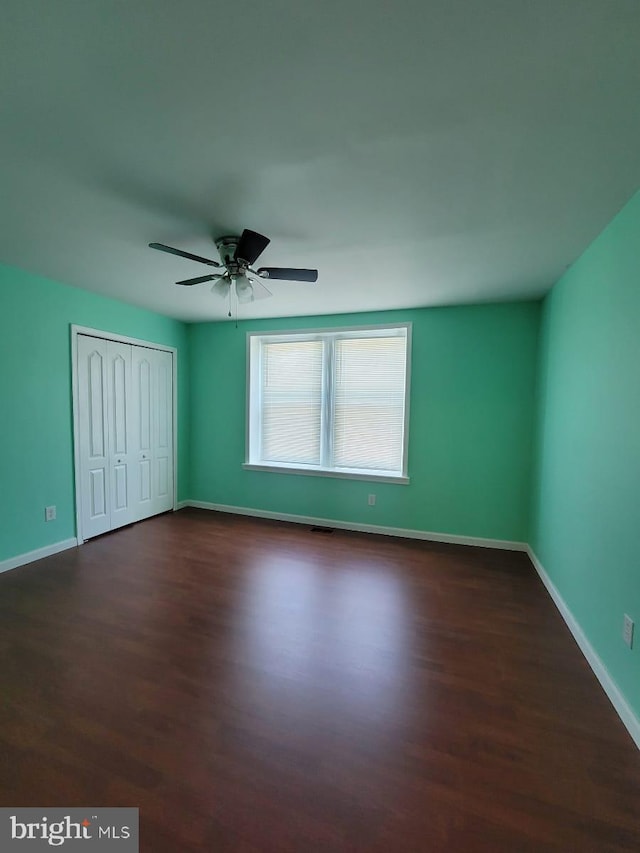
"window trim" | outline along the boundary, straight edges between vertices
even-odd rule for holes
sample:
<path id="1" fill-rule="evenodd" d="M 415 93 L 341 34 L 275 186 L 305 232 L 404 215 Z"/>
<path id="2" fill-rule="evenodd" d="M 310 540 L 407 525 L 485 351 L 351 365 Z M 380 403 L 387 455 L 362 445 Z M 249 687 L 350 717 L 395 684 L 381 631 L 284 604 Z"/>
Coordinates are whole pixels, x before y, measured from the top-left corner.
<path id="1" fill-rule="evenodd" d="M 412 322 L 387 323 L 387 324 L 293 329 L 289 330 L 269 330 L 246 332 L 245 460 L 241 466 L 245 470 L 328 477 L 343 479 L 365 480 L 409 485 L 408 459 L 410 412 L 411 359 L 412 341 Z M 398 474 L 366 469 L 331 468 L 292 463 L 251 462 L 252 445 L 260 447 L 260 420 L 257 409 L 251 406 L 251 391 L 261 374 L 260 359 L 251 360 L 252 341 L 268 337 L 273 341 L 289 341 L 295 338 L 312 340 L 329 335 L 357 337 L 360 332 L 374 333 L 370 337 L 383 336 L 392 329 L 405 329 L 406 341 L 404 420 L 402 459 L 402 472 Z M 333 432 L 323 424 L 321 440 Z M 324 370 L 330 366 L 325 361 Z M 325 412 L 325 418 L 330 417 L 329 413 Z"/>

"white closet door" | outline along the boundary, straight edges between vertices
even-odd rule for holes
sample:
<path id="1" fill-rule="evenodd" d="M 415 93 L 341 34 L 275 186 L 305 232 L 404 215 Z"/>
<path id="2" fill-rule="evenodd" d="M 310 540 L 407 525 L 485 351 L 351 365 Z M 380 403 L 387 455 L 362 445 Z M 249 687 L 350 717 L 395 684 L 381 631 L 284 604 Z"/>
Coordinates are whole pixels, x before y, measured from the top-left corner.
<path id="1" fill-rule="evenodd" d="M 136 410 L 137 492 L 137 517 L 142 518 L 173 509 L 173 360 L 170 352 L 134 345 L 132 349 L 134 406 Z"/>
<path id="2" fill-rule="evenodd" d="M 153 407 L 152 426 L 154 476 L 152 477 L 153 493 L 152 503 L 154 514 L 173 509 L 173 472 L 174 468 L 173 451 L 173 363 L 172 352 L 154 350 L 155 367 L 153 388 L 155 392 L 152 396 Z"/>
<path id="3" fill-rule="evenodd" d="M 86 538 L 111 530 L 110 493 L 110 468 L 107 408 L 107 342 L 97 338 L 78 336 L 78 411 L 79 433 L 78 440 L 80 469 L 82 534 Z"/>
<path id="4" fill-rule="evenodd" d="M 111 530 L 137 520 L 135 496 L 137 492 L 136 483 L 137 476 L 135 447 L 136 423 L 136 407 L 132 405 L 132 375 L 131 371 L 132 349 L 131 345 L 107 341 L 107 404 L 110 459 Z"/>
<path id="5" fill-rule="evenodd" d="M 127 344 L 79 334 L 77 363 L 78 405 L 77 419 L 80 472 L 80 506 L 82 537 L 86 539 L 173 508 L 174 485 L 173 432 L 173 353 L 142 346 Z"/>
<path id="6" fill-rule="evenodd" d="M 142 519 L 154 514 L 152 498 L 153 494 L 152 480 L 153 474 L 153 449 L 152 428 L 153 410 L 152 399 L 154 375 L 154 350 L 135 345 L 132 348 L 133 394 L 133 403 L 136 413 L 137 434 L 135 438 L 137 478 L 136 508 L 137 518 Z"/>

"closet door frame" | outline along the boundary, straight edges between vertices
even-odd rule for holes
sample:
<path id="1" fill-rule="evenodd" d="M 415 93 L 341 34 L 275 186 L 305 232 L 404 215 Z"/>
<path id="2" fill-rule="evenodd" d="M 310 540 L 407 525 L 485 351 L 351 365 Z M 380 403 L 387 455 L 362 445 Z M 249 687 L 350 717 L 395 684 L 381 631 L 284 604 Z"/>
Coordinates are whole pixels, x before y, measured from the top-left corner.
<path id="1" fill-rule="evenodd" d="M 83 335 L 124 344 L 136 345 L 172 353 L 172 409 L 173 431 L 173 510 L 178 509 L 177 493 L 178 471 L 177 444 L 177 404 L 178 396 L 177 363 L 178 353 L 176 348 L 156 343 L 92 328 L 72 324 L 70 328 L 71 334 L 72 392 L 75 499 L 76 527 L 77 540 L 79 545 L 85 541 L 82 526 L 82 491 L 79 442 L 79 400 L 78 365 L 78 336 Z"/>

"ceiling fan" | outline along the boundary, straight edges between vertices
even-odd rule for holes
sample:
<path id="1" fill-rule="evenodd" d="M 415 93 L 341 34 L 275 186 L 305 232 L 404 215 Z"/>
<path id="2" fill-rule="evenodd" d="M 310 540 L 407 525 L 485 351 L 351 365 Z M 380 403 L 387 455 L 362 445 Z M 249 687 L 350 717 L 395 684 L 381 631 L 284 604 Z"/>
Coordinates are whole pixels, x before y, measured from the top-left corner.
<path id="1" fill-rule="evenodd" d="M 228 296 L 234 288 L 239 303 L 246 303 L 273 295 L 261 281 L 268 279 L 304 282 L 317 282 L 318 270 L 274 267 L 264 267 L 254 270 L 252 266 L 270 242 L 269 238 L 246 228 L 240 237 L 230 236 L 221 237 L 215 241 L 222 262 L 215 261 L 159 243 L 150 243 L 149 247 L 195 261 L 220 270 L 219 272 L 176 282 L 180 286 L 190 286 L 213 281 L 212 292 L 222 297 Z"/>

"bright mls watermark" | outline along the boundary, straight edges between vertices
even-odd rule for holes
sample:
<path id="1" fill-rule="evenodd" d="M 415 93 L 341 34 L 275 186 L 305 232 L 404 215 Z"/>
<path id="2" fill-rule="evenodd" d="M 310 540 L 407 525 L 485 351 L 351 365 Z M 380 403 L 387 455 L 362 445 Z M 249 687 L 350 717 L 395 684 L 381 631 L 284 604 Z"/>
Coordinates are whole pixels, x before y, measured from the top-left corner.
<path id="1" fill-rule="evenodd" d="M 139 816 L 137 808 L 71 808 L 67 809 L 11 808 L 0 808 L 0 853 L 47 851 L 58 849 L 73 851 L 98 851 L 105 853 L 139 853 Z"/>

